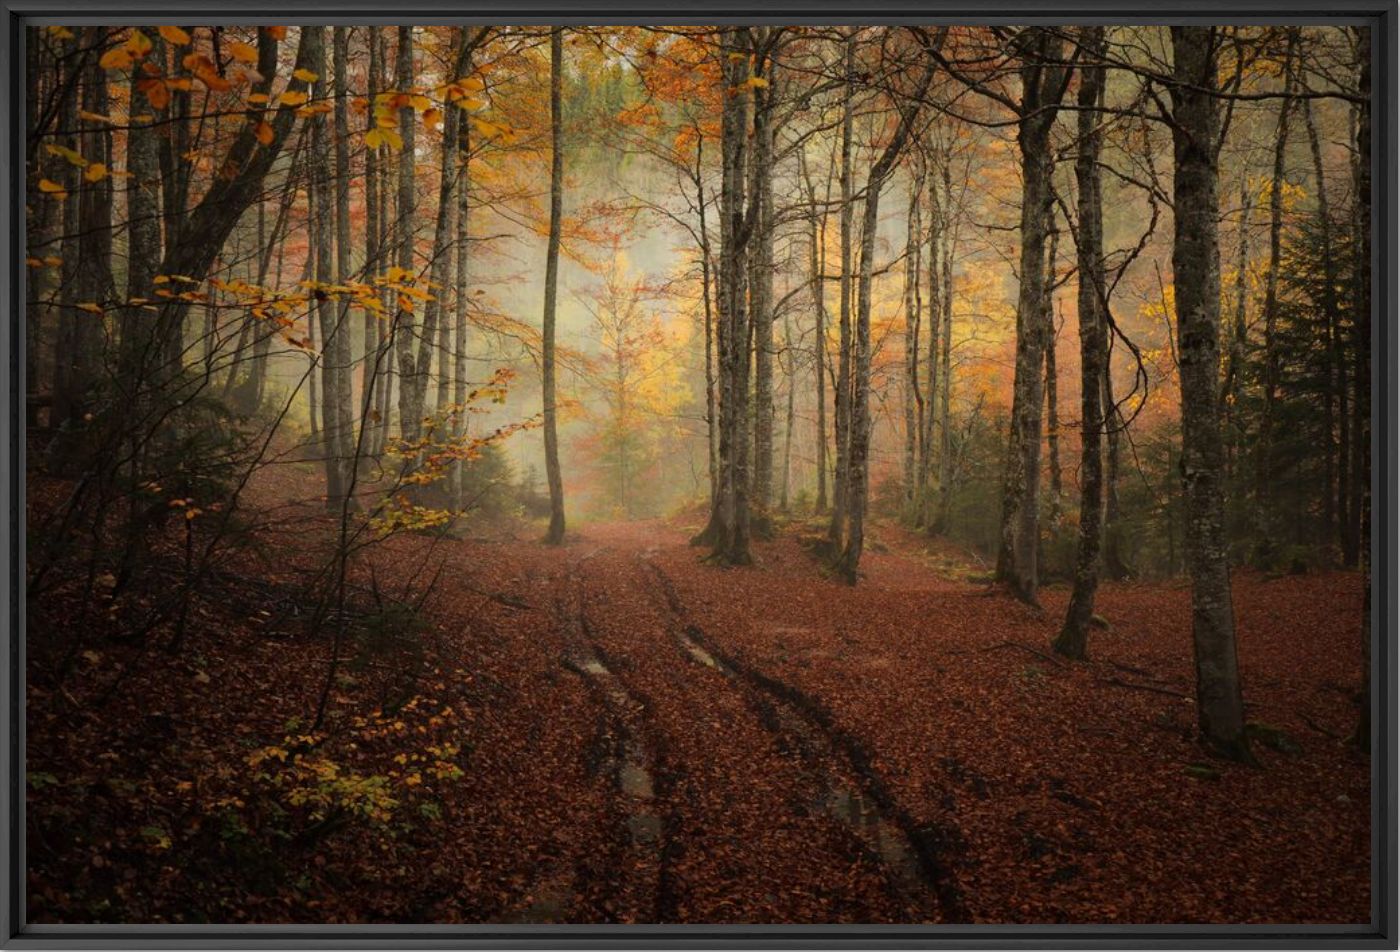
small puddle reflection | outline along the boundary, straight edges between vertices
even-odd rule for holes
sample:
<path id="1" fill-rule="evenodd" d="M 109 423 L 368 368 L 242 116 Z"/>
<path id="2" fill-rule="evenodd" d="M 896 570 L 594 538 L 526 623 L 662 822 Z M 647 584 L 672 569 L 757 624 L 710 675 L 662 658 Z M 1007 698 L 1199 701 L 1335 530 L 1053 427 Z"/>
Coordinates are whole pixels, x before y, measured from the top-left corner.
<path id="1" fill-rule="evenodd" d="M 883 818 L 876 804 L 863 793 L 844 786 L 835 785 L 830 788 L 822 805 L 826 812 L 852 830 L 874 854 L 878 855 L 902 890 L 916 895 L 922 886 L 918 860 L 902 831 Z"/>
<path id="2" fill-rule="evenodd" d="M 650 813 L 638 813 L 630 816 L 627 820 L 627 825 L 633 844 L 648 846 L 654 846 L 660 842 L 662 834 L 662 823 L 660 818 Z"/>
<path id="3" fill-rule="evenodd" d="M 651 774 L 643 765 L 629 761 L 621 766 L 618 773 L 619 784 L 624 794 L 637 799 L 649 800 L 653 798 L 653 786 Z"/>
<path id="4" fill-rule="evenodd" d="M 727 670 L 706 650 L 700 645 L 685 631 L 677 631 L 676 636 L 684 650 L 696 661 L 714 670 L 728 674 Z"/>

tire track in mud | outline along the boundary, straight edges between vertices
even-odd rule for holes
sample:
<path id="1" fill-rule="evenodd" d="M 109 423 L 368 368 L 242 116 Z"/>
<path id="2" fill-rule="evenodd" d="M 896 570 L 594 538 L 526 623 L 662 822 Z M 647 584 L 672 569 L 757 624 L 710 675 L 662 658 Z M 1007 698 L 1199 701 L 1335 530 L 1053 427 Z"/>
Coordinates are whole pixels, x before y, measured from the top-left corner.
<path id="1" fill-rule="evenodd" d="M 658 605 L 655 579 L 636 557 L 642 546 L 625 539 L 582 573 L 585 604 L 581 616 L 599 659 L 644 707 L 645 720 L 641 725 L 651 746 L 658 799 L 664 800 L 664 838 L 657 907 L 661 921 L 748 922 L 905 921 L 909 908 L 891 898 L 881 869 L 821 807 L 824 789 L 796 752 L 771 730 L 749 697 L 722 678 L 701 676 L 676 653 L 668 631 L 673 619 L 664 605 Z"/>
<path id="2" fill-rule="evenodd" d="M 636 559 L 652 572 L 672 623 L 666 626 L 677 646 L 694 661 L 743 686 L 756 706 L 766 727 L 794 745 L 807 762 L 821 773 L 826 792 L 820 808 L 844 825 L 861 842 L 867 854 L 882 865 L 891 894 L 928 920 L 952 923 L 969 921 L 968 913 L 949 862 L 949 855 L 961 851 L 961 833 L 950 825 L 919 824 L 898 804 L 873 765 L 869 752 L 858 739 L 838 726 L 829 710 L 816 699 L 797 688 L 761 672 L 718 647 L 689 617 L 672 580 L 654 560 L 654 549 L 637 553 Z M 832 771 L 832 762 L 845 769 Z"/>
<path id="3" fill-rule="evenodd" d="M 597 771 L 612 780 L 623 820 L 619 848 L 611 867 L 622 874 L 621 895 L 612 898 L 631 901 L 641 921 L 666 921 L 671 905 L 666 873 L 671 827 L 656 788 L 660 747 L 646 728 L 634 724 L 646 710 L 646 704 L 619 674 L 596 639 L 587 610 L 582 569 L 586 563 L 606 550 L 601 546 L 571 561 L 563 583 L 566 590 L 555 594 L 554 605 L 556 624 L 567 645 L 562 662 L 565 668 L 585 679 L 600 699 L 606 712 L 599 726 Z M 611 917 L 631 918 L 623 902 L 616 902 L 604 911 Z M 577 879 L 569 876 L 569 893 Z"/>

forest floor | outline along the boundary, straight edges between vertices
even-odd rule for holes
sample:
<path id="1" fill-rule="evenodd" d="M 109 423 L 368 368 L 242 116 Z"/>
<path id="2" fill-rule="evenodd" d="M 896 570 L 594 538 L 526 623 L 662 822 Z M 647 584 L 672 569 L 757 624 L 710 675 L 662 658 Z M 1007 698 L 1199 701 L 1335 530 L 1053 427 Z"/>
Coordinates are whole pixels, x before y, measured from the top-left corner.
<path id="1" fill-rule="evenodd" d="M 348 626 L 321 725 L 313 720 L 334 647 L 329 633 L 307 634 L 305 593 L 330 521 L 312 507 L 292 507 L 255 562 L 219 567 L 178 651 L 104 642 L 99 618 L 67 642 L 73 672 L 56 684 L 42 665 L 67 618 L 63 590 L 30 611 L 28 907 L 31 921 L 980 922 L 1368 922 L 1370 913 L 1370 764 L 1343 743 L 1353 721 L 1362 582 L 1354 573 L 1235 577 L 1244 688 L 1260 766 L 1235 766 L 1206 758 L 1195 741 L 1188 589 L 1182 583 L 1105 585 L 1087 664 L 1065 664 L 1048 653 L 1068 592 L 1050 587 L 1040 613 L 970 580 L 986 570 L 956 548 L 888 525 L 876 526 L 859 586 L 830 579 L 810 547 L 816 527 L 791 523 L 755 547 L 755 566 L 728 570 L 702 563 L 686 519 L 581 526 L 558 549 L 538 545 L 530 530 L 457 540 L 398 535 L 371 551 L 358 591 L 407 593 L 440 571 L 410 638 L 386 611 Z"/>

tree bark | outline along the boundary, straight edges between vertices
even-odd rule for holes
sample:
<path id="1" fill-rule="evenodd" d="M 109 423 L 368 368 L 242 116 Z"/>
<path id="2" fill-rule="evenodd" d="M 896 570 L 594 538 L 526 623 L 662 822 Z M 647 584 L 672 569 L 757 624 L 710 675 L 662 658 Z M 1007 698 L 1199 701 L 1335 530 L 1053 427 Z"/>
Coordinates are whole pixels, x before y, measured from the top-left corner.
<path id="1" fill-rule="evenodd" d="M 352 240 L 350 190 L 349 126 L 348 109 L 349 40 L 346 26 L 333 27 L 334 78 L 333 82 L 334 162 L 335 282 L 341 286 L 352 280 Z M 339 488 L 337 502 L 347 501 L 361 440 L 357 437 L 352 380 L 353 362 L 349 299 L 344 297 L 339 303 L 332 335 L 326 341 L 327 354 L 331 362 L 333 387 L 327 394 L 328 401 L 335 404 L 335 439 Z"/>
<path id="2" fill-rule="evenodd" d="M 934 71 L 931 59 L 924 70 L 911 99 L 912 105 L 901 110 L 899 126 L 867 176 L 862 225 L 856 324 L 855 374 L 852 401 L 850 444 L 846 506 L 848 510 L 846 542 L 836 569 L 848 584 L 855 584 L 863 549 L 865 516 L 868 503 L 869 472 L 868 461 L 871 433 L 870 395 L 871 377 L 871 295 L 880 197 L 885 181 L 908 141 L 924 95 L 932 81 Z"/>
<path id="3" fill-rule="evenodd" d="M 1081 444 L 1079 525 L 1074 584 L 1064 623 L 1053 646 L 1056 653 L 1079 661 L 1087 657 L 1087 642 L 1097 588 L 1102 529 L 1103 486 L 1101 381 L 1106 361 L 1107 337 L 1100 298 L 1105 292 L 1103 272 L 1102 196 L 1099 163 L 1102 140 L 1099 115 L 1095 110 L 1101 105 L 1105 81 L 1103 68 L 1081 67 L 1078 97 L 1078 148 L 1075 169 L 1078 190 L 1076 244 L 1078 284 L 1077 304 L 1081 361 Z M 1082 43 L 1091 61 L 1102 57 L 1104 49 L 1104 27 L 1085 27 Z"/>
<path id="4" fill-rule="evenodd" d="M 786 513 L 789 508 L 789 493 L 791 478 L 791 466 L 794 424 L 795 420 L 796 364 L 796 352 L 793 345 L 791 319 L 785 311 L 783 319 L 784 341 L 784 351 L 787 356 L 788 364 L 786 376 L 787 380 L 787 403 L 784 430 L 784 444 L 782 470 L 780 486 L 780 510 Z"/>
<path id="5" fill-rule="evenodd" d="M 827 318 L 825 304 L 825 233 L 826 211 L 817 212 L 816 194 L 804 153 L 799 153 L 809 202 L 812 209 L 809 219 L 809 279 L 814 311 L 813 370 L 816 399 L 816 468 L 817 490 L 815 510 L 818 514 L 824 512 L 828 506 L 827 483 L 828 475 L 826 385 Z"/>
<path id="6" fill-rule="evenodd" d="M 719 437 L 720 487 L 708 526 L 692 541 L 711 546 L 711 559 L 727 564 L 749 564 L 752 560 L 750 549 L 748 449 L 748 397 L 751 339 L 751 328 L 747 313 L 748 245 L 757 209 L 745 210 L 745 175 L 747 152 L 747 132 L 749 57 L 752 52 L 751 33 L 747 28 L 723 28 L 720 45 L 722 94 L 721 135 L 722 172 L 720 202 L 721 234 L 718 282 L 719 293 L 718 322 L 720 427 Z"/>
<path id="7" fill-rule="evenodd" d="M 1293 109 L 1294 71 L 1293 66 L 1297 40 L 1297 28 L 1289 28 L 1284 65 L 1284 94 L 1280 102 L 1276 131 L 1270 198 L 1269 254 L 1264 303 L 1263 403 L 1256 462 L 1255 503 L 1252 509 L 1256 522 L 1256 545 L 1266 552 L 1273 547 L 1276 516 L 1274 509 L 1274 483 L 1276 478 L 1274 431 L 1280 372 L 1280 359 L 1277 340 L 1279 268 L 1280 270 L 1283 199 L 1290 118 Z"/>
<path id="8" fill-rule="evenodd" d="M 131 175 L 127 187 L 128 227 L 127 299 L 153 297 L 156 268 L 162 257 L 159 150 L 159 134 L 153 117 L 149 122 L 132 122 L 127 134 L 127 170 Z M 121 327 L 121 363 L 124 389 L 132 399 L 141 388 L 141 381 L 136 377 L 149 358 L 152 341 L 142 310 L 124 309 Z M 128 102 L 139 103 L 145 98 L 137 87 L 143 76 L 133 69 Z M 155 40 L 152 52 L 163 54 L 163 41 Z M 150 106 L 153 115 L 161 112 Z"/>
<path id="9" fill-rule="evenodd" d="M 346 421 L 341 416 L 343 406 L 340 390 L 340 369 L 337 351 L 341 336 L 338 332 L 339 317 L 344 313 L 321 287 L 337 284 L 340 278 L 333 263 L 333 241 L 339 228 L 333 196 L 330 163 L 333 148 L 324 112 L 309 117 L 313 171 L 311 188 L 315 196 L 315 239 L 313 250 L 315 261 L 315 308 L 320 336 L 321 431 L 326 479 L 326 504 L 329 509 L 338 511 L 344 505 L 346 489 L 344 475 Z M 308 26 L 303 29 L 323 34 L 318 46 L 318 55 L 310 68 L 316 74 L 312 94 L 317 101 L 325 101 L 328 89 L 324 44 L 325 26 Z"/>
<path id="10" fill-rule="evenodd" d="M 1054 285 L 1058 252 L 1058 231 L 1053 227 L 1053 213 L 1049 230 L 1049 248 L 1046 259 L 1045 292 L 1043 320 L 1046 344 L 1045 349 L 1046 430 L 1049 484 L 1049 515 L 1052 526 L 1058 522 L 1062 492 L 1062 473 L 1059 451 L 1058 381 L 1056 361 L 1056 345 L 1057 337 L 1054 308 Z"/>
<path id="11" fill-rule="evenodd" d="M 1017 304 L 1016 355 L 1010 437 L 1003 486 L 1001 533 L 996 575 L 1021 600 L 1036 604 L 1038 586 L 1039 508 L 1045 340 L 1043 313 L 1045 240 L 1048 205 L 1051 201 L 1052 152 L 1050 135 L 1067 80 L 1066 66 L 1045 64 L 1060 58 L 1063 43 L 1046 28 L 1029 27 L 1021 37 L 1025 45 L 1018 136 L 1023 176 L 1021 220 L 1020 287 Z"/>
<path id="12" fill-rule="evenodd" d="M 78 258 L 76 272 L 79 303 L 95 303 L 104 309 L 113 306 L 116 296 L 111 268 L 113 180 L 110 175 L 95 183 L 82 180 L 77 183 L 79 236 L 76 249 Z M 91 390 L 97 382 L 104 335 L 103 316 L 82 311 L 76 315 L 70 353 L 72 398 L 68 403 L 68 421 L 78 420 L 89 407 Z M 109 101 L 106 71 L 93 58 L 83 91 L 84 108 L 89 112 L 106 115 Z M 82 136 L 81 154 L 90 162 L 103 164 L 109 169 L 113 168 L 111 131 L 100 123 Z M 105 28 L 88 28 L 84 33 L 95 38 L 105 33 Z"/>
<path id="13" fill-rule="evenodd" d="M 1345 416 L 1345 376 L 1341 372 L 1337 296 L 1337 271 L 1333 243 L 1333 227 L 1320 139 L 1314 118 L 1311 99 L 1301 103 L 1312 158 L 1316 197 L 1316 213 L 1319 245 L 1322 259 L 1322 285 L 1319 303 L 1322 311 L 1326 384 L 1323 389 L 1324 485 L 1322 489 L 1323 523 L 1320 541 L 1325 545 L 1338 537 L 1337 502 L 1337 472 L 1340 453 L 1336 438 L 1339 403 Z"/>
<path id="14" fill-rule="evenodd" d="M 851 398 L 851 328 L 853 180 L 852 176 L 856 30 L 850 27 L 845 38 L 844 83 L 841 128 L 841 156 L 839 234 L 841 264 L 839 314 L 839 345 L 836 374 L 834 419 L 836 460 L 833 484 L 833 499 L 829 536 L 833 552 L 839 553 L 844 543 L 843 528 L 846 522 L 849 491 Z"/>
<path id="15" fill-rule="evenodd" d="M 280 108 L 270 120 L 257 106 L 247 109 L 248 121 L 236 132 L 221 161 L 215 164 L 224 173 L 214 176 L 200 200 L 188 213 L 184 212 L 187 193 L 182 167 L 190 164 L 179 158 L 180 169 L 168 170 L 170 140 L 162 143 L 162 210 L 166 221 L 165 252 L 157 273 L 201 278 L 207 275 L 228 236 L 245 211 L 257 201 L 265 178 L 275 163 L 296 121 L 296 109 Z M 162 305 L 156 319 L 156 336 L 170 348 L 158 367 L 165 379 L 157 382 L 157 386 L 175 378 L 181 369 L 187 301 L 173 299 Z M 257 73 L 261 78 L 250 87 L 250 92 L 269 96 L 276 79 L 279 43 L 267 28 L 259 28 Z M 322 57 L 322 37 L 316 29 L 302 30 L 294 63 L 295 72 L 307 71 Z M 306 91 L 309 83 L 293 74 L 285 89 L 292 94 Z M 259 122 L 271 127 L 271 140 L 264 144 L 258 137 Z M 171 122 L 172 138 L 179 139 L 187 122 Z M 176 111 L 185 93 L 172 92 L 171 109 Z"/>
<path id="16" fill-rule="evenodd" d="M 765 80 L 768 86 L 753 85 L 752 146 L 749 154 L 750 194 L 757 215 L 752 227 L 749 287 L 754 356 L 753 484 L 751 502 L 766 526 L 771 505 L 774 455 L 774 387 L 773 383 L 774 317 L 772 310 L 772 250 L 773 246 L 772 181 L 773 118 L 772 105 L 774 93 L 771 60 L 755 58 L 753 78 Z M 754 45 L 763 45 L 769 28 L 760 26 L 754 30 Z"/>
<path id="17" fill-rule="evenodd" d="M 939 454 L 936 442 L 939 420 L 940 374 L 940 352 L 943 332 L 941 286 L 943 228 L 944 224 L 938 188 L 939 176 L 935 171 L 935 152 L 930 144 L 926 171 L 928 211 L 927 243 L 928 247 L 928 332 L 926 391 L 922 404 L 921 436 L 916 487 L 917 524 L 930 534 L 934 533 L 937 516 L 933 486 L 937 482 L 934 466 Z"/>
<path id="18" fill-rule="evenodd" d="M 451 434 L 455 443 L 460 445 L 466 435 L 468 416 L 466 409 L 468 394 L 466 343 L 468 318 L 470 263 L 470 237 L 469 220 L 471 193 L 470 160 L 470 123 L 462 119 L 457 123 L 457 149 L 459 168 L 457 224 L 455 251 L 455 317 L 453 337 L 453 413 Z M 464 462 L 457 458 L 452 464 L 449 479 L 449 498 L 453 507 L 464 508 L 467 503 L 464 497 Z M 470 75 L 470 59 L 464 75 Z"/>
<path id="19" fill-rule="evenodd" d="M 938 476 L 938 505 L 931 529 L 936 533 L 945 531 L 949 515 L 953 477 L 950 404 L 951 394 L 951 357 L 953 322 L 953 264 L 957 240 L 957 231 L 952 216 L 951 161 L 946 155 L 941 170 L 943 189 L 943 211 L 940 217 L 940 235 L 942 247 L 941 266 L 942 272 L 940 301 L 941 307 L 941 341 L 939 345 Z"/>
<path id="20" fill-rule="evenodd" d="M 902 483 L 904 518 L 917 525 L 920 502 L 924 495 L 925 471 L 921 465 L 922 427 L 924 403 L 920 386 L 919 365 L 921 330 L 921 251 L 923 240 L 920 211 L 922 196 L 922 177 L 911 174 L 905 250 L 904 301 L 904 386 L 903 415 L 904 431 Z"/>
<path id="21" fill-rule="evenodd" d="M 713 278 L 711 266 L 712 255 L 708 229 L 703 175 L 704 135 L 697 130 L 696 161 L 694 177 L 696 188 L 696 206 L 698 211 L 704 335 L 705 410 L 710 509 L 714 512 L 719 482 L 718 424 L 715 385 L 714 309 L 712 305 L 712 290 Z"/>
<path id="22" fill-rule="evenodd" d="M 1212 751 L 1234 760 L 1251 761 L 1239 679 L 1228 557 L 1224 530 L 1223 461 L 1219 406 L 1219 334 L 1220 316 L 1216 138 L 1218 130 L 1216 98 L 1217 69 L 1214 27 L 1171 27 L 1175 85 L 1171 88 L 1174 153 L 1174 241 L 1173 248 L 1183 436 L 1181 470 L 1188 508 L 1187 541 L 1192 588 L 1192 629 L 1197 686 L 1197 711 L 1202 739 Z"/>
<path id="23" fill-rule="evenodd" d="M 563 181 L 562 88 L 563 49 L 561 28 L 554 28 L 551 33 L 551 83 L 550 87 L 551 137 L 550 219 L 545 278 L 543 326 L 543 400 L 546 471 L 551 507 L 551 518 L 545 542 L 556 545 L 562 543 L 565 531 L 564 497 L 558 452 L 555 364 L 555 332 L 558 262 L 561 232 Z"/>
<path id="24" fill-rule="evenodd" d="M 1239 417 L 1239 403 L 1242 387 L 1248 341 L 1247 321 L 1249 248 L 1249 232 L 1252 207 L 1252 194 L 1249 186 L 1248 165 L 1241 170 L 1240 191 L 1240 223 L 1238 229 L 1234 313 L 1230 335 L 1223 391 L 1225 395 L 1223 408 L 1226 450 L 1225 465 L 1227 486 L 1231 483 L 1235 472 L 1236 458 L 1243 436 L 1243 424 Z"/>
<path id="25" fill-rule="evenodd" d="M 391 334 L 399 368 L 399 408 L 401 437 L 409 444 L 415 443 L 421 438 L 424 409 L 423 404 L 427 367 L 420 367 L 414 346 L 417 335 L 416 320 L 407 301 L 401 295 L 394 305 L 397 314 Z M 406 103 L 399 111 L 399 132 L 402 142 L 399 153 L 396 214 L 397 266 L 408 274 L 414 273 L 416 225 L 415 220 L 415 189 L 416 117 L 413 107 Z M 395 89 L 401 92 L 411 89 L 414 79 L 413 26 L 398 26 Z"/>

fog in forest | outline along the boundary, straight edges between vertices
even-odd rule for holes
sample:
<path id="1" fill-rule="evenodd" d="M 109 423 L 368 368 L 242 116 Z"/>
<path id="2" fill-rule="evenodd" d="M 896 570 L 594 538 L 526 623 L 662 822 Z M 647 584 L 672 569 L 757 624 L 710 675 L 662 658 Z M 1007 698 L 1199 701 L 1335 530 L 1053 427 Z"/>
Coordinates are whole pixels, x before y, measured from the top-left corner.
<path id="1" fill-rule="evenodd" d="M 30 826 L 44 846 L 36 909 L 62 921 L 100 920 L 122 904 L 147 917 L 478 921 L 1155 921 L 1220 921 L 1345 921 L 1368 901 L 1373 244 L 1370 32 L 1360 25 L 1107 26 L 48 25 L 27 32 L 25 366 L 30 678 L 39 784 L 57 799 Z M 1280 822 L 1213 866 L 1213 831 L 1234 826 L 1236 802 Z M 111 749 L 125 772 L 100 820 L 77 823 L 101 783 L 82 764 Z M 125 884 L 180 856 L 197 872 L 137 899 Z M 377 905 L 363 905 L 344 870 L 365 872 Z"/>

